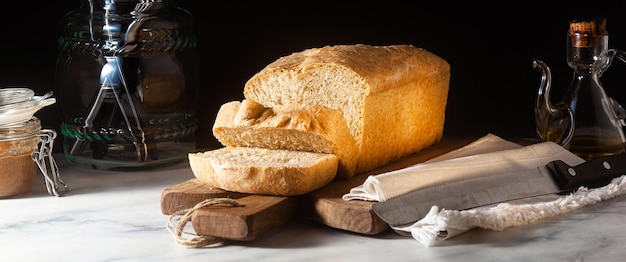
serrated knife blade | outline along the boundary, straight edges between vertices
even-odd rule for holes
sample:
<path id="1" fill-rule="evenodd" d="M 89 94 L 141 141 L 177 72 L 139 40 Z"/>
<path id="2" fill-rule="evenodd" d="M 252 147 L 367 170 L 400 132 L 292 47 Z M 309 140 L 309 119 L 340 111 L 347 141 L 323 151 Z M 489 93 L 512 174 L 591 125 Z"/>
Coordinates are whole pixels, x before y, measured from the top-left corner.
<path id="1" fill-rule="evenodd" d="M 620 154 L 593 159 L 572 167 L 560 160 L 550 162 L 544 166 L 518 171 L 494 173 L 474 178 L 454 181 L 441 185 L 415 190 L 381 202 L 373 203 L 372 208 L 374 213 L 391 226 L 405 226 L 416 222 L 425 216 L 433 205 L 444 209 L 455 210 L 462 210 L 524 198 L 549 194 L 572 192 L 581 186 L 596 187 L 607 185 L 613 178 L 626 174 L 626 154 Z"/>

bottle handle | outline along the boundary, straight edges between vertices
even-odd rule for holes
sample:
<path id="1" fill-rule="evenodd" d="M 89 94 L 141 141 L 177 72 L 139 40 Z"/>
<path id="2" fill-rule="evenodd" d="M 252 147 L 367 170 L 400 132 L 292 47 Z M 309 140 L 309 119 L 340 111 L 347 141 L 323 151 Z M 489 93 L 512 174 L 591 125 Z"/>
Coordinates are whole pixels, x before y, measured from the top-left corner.
<path id="1" fill-rule="evenodd" d="M 604 72 L 609 68 L 614 58 L 616 58 L 626 64 L 626 52 L 622 50 L 618 49 L 607 49 L 601 53 L 597 60 L 593 63 L 592 67 L 592 71 L 596 73 L 594 76 L 601 77 Z"/>
<path id="2" fill-rule="evenodd" d="M 591 66 L 595 73 L 597 69 L 597 75 L 598 78 L 608 69 L 611 64 L 613 59 L 616 58 L 622 62 L 626 64 L 626 52 L 622 50 L 618 49 L 609 49 L 601 53 L 597 61 Z M 616 116 L 620 122 L 622 126 L 626 126 L 626 111 L 613 97 L 609 97 L 610 104 Z"/>

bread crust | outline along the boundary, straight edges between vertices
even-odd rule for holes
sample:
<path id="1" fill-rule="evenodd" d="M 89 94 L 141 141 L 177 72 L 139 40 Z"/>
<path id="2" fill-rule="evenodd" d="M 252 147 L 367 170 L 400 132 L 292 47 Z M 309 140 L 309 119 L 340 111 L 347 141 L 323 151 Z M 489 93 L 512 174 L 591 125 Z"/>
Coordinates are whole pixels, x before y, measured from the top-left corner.
<path id="1" fill-rule="evenodd" d="M 320 106 L 303 107 L 296 104 L 271 108 L 266 108 L 251 99 L 240 101 L 233 101 L 223 104 L 218 112 L 213 128 L 213 134 L 224 146 L 235 147 L 253 147 L 334 154 L 338 157 L 339 161 L 336 178 L 341 179 L 351 178 L 355 173 L 357 162 L 357 150 L 355 142 L 340 111 Z"/>
<path id="2" fill-rule="evenodd" d="M 434 74 L 445 72 L 449 74 L 450 66 L 448 62 L 440 57 L 422 48 L 417 48 L 411 45 L 400 45 L 378 46 L 358 44 L 354 45 L 338 45 L 307 49 L 299 52 L 295 52 L 290 55 L 281 57 L 266 66 L 261 72 L 268 70 L 277 69 L 299 72 L 307 71 L 309 68 L 322 65 L 336 65 L 346 67 L 365 79 L 368 83 L 366 94 L 371 95 L 424 79 L 430 78 Z"/>
<path id="3" fill-rule="evenodd" d="M 283 150 L 278 150 L 259 148 L 224 147 L 218 149 L 195 153 L 190 153 L 188 157 L 191 169 L 197 179 L 210 186 L 230 191 L 254 194 L 288 196 L 293 196 L 306 194 L 327 184 L 334 179 L 339 161 L 335 155 L 329 154 Z"/>

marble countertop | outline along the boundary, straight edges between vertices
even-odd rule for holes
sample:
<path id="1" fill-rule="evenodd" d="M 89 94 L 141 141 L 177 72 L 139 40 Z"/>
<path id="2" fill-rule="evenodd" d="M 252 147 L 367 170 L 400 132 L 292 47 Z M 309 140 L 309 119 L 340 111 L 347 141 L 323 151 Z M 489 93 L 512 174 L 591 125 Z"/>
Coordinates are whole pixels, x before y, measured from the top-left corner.
<path id="1" fill-rule="evenodd" d="M 82 169 L 69 166 L 57 156 L 63 180 L 69 185 L 70 191 L 62 197 L 48 196 L 42 176 L 37 181 L 32 192 L 12 198 L 0 199 L 0 261 L 360 261 L 603 261 L 626 261 L 626 199 L 622 196 L 529 225 L 511 228 L 499 232 L 479 229 L 472 230 L 429 247 L 424 246 L 414 239 L 389 231 L 374 236 L 362 235 L 331 228 L 320 223 L 303 219 L 294 221 L 285 227 L 268 233 L 252 241 L 240 242 L 226 242 L 223 246 L 198 248 L 185 248 L 177 244 L 174 237 L 166 228 L 168 217 L 161 212 L 160 196 L 164 189 L 190 179 L 193 175 L 187 164 L 146 172 L 110 172 Z"/>

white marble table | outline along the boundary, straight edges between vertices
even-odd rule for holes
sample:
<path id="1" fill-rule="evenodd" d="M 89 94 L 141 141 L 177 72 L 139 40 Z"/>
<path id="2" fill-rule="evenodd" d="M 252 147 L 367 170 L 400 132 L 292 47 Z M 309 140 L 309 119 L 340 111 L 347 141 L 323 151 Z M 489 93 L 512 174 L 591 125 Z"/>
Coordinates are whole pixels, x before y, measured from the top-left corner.
<path id="1" fill-rule="evenodd" d="M 366 236 L 334 229 L 313 221 L 297 220 L 282 229 L 271 232 L 255 240 L 247 242 L 230 242 L 218 247 L 188 249 L 178 245 L 165 226 L 169 217 L 161 213 L 160 199 L 163 189 L 190 179 L 193 175 L 187 165 L 147 172 L 122 173 L 87 170 L 68 166 L 57 156 L 61 169 L 61 175 L 71 190 L 61 198 L 47 195 L 42 177 L 30 193 L 9 199 L 0 199 L 0 261 L 360 261 L 604 261 L 626 261 L 626 198 L 620 197 L 531 225 L 512 228 L 499 232 L 476 229 L 426 248 L 414 239 L 389 232 L 374 236 Z"/>

